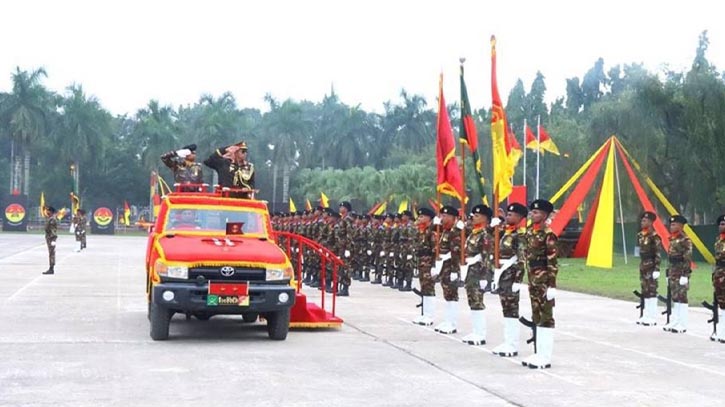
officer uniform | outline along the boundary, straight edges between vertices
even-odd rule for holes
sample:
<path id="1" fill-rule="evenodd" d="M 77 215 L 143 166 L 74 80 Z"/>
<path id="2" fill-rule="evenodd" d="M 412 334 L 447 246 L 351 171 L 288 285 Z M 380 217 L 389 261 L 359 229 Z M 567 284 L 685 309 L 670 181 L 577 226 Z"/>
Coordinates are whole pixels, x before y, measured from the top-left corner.
<path id="1" fill-rule="evenodd" d="M 430 273 L 434 263 L 434 256 L 436 241 L 436 235 L 431 220 L 435 217 L 435 213 L 426 206 L 417 210 L 418 217 L 417 230 L 415 238 L 415 250 L 418 260 L 419 282 L 423 305 L 423 314 L 412 321 L 420 325 L 429 326 L 433 324 L 435 311 L 435 280 Z"/>
<path id="2" fill-rule="evenodd" d="M 546 218 L 553 210 L 553 205 L 548 201 L 539 198 L 531 203 L 530 210 L 545 212 L 546 216 L 538 223 L 532 223 L 527 230 L 525 237 L 526 241 L 526 257 L 528 269 L 529 292 L 532 309 L 532 319 L 536 327 L 536 353 L 525 359 L 522 364 L 531 368 L 549 368 L 551 364 L 551 356 L 553 348 L 553 330 L 555 323 L 553 312 L 555 304 L 556 279 L 558 271 L 557 237 L 546 224 Z"/>
<path id="3" fill-rule="evenodd" d="M 196 144 L 190 144 L 179 150 L 167 152 L 161 156 L 162 162 L 173 171 L 175 183 L 182 184 L 203 184 L 203 175 L 202 166 L 197 162 L 187 159 L 187 156 L 194 155 L 197 148 Z"/>
<path id="4" fill-rule="evenodd" d="M 230 188 L 240 188 L 253 190 L 255 186 L 255 173 L 253 164 L 246 160 L 238 161 L 235 156 L 237 151 L 230 155 L 227 150 L 233 146 L 220 147 L 205 160 L 204 164 L 217 171 L 220 186 Z M 252 192 L 234 194 L 241 198 L 245 198 L 249 199 L 253 196 Z M 242 151 L 248 151 L 246 143 L 243 141 L 235 145 Z"/>
<path id="5" fill-rule="evenodd" d="M 57 221 L 56 212 L 55 208 L 51 207 L 46 207 L 48 218 L 45 225 L 45 238 L 48 249 L 49 257 L 49 269 L 41 274 L 54 274 L 55 256 L 55 251 L 57 239 Z"/>
<path id="6" fill-rule="evenodd" d="M 712 280 L 715 296 L 715 302 L 717 303 L 712 305 L 718 307 L 719 317 L 720 321 L 725 322 L 725 215 L 720 215 L 717 220 L 719 227 L 719 233 L 714 246 L 714 251 L 716 262 L 713 271 Z M 725 343 L 725 327 L 720 326 L 715 336 L 710 338 L 716 340 L 721 343 Z"/>
<path id="7" fill-rule="evenodd" d="M 643 315 L 636 323 L 646 326 L 656 325 L 657 309 L 657 292 L 661 258 L 659 253 L 662 249 L 661 237 L 655 232 L 653 227 L 643 227 L 641 231 L 637 233 L 638 244 L 640 251 L 640 271 L 641 293 L 644 303 Z M 656 214 L 648 211 L 640 215 L 640 219 L 647 219 L 653 222 L 656 220 Z"/>
<path id="8" fill-rule="evenodd" d="M 472 333 L 462 338 L 463 342 L 472 345 L 482 345 L 486 343 L 486 326 L 484 298 L 484 290 L 487 284 L 486 275 L 491 266 L 490 255 L 492 253 L 493 239 L 487 225 L 492 216 L 492 211 L 487 205 L 476 205 L 472 210 L 473 222 L 479 223 L 471 225 L 471 230 L 466 240 L 465 251 L 465 264 L 460 266 L 461 277 L 464 281 L 469 305 L 471 311 Z M 478 222 L 479 216 L 485 217 L 484 221 Z"/>
<path id="9" fill-rule="evenodd" d="M 672 302 L 672 316 L 669 323 L 663 327 L 664 330 L 675 333 L 682 333 L 686 332 L 688 324 L 688 302 L 687 293 L 689 286 L 689 279 L 692 272 L 691 268 L 692 256 L 692 241 L 681 231 L 671 233 L 669 239 L 668 262 L 667 276 Z M 669 218 L 670 228 L 674 222 L 683 226 L 687 223 L 686 217 L 679 215 L 674 215 Z"/>

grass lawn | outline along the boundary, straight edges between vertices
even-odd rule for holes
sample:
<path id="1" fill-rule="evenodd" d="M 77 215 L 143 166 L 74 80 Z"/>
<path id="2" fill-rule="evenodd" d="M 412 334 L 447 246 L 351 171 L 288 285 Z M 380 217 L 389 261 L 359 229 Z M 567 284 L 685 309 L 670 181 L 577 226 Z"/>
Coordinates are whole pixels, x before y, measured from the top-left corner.
<path id="1" fill-rule="evenodd" d="M 607 269 L 585 266 L 586 259 L 580 258 L 559 258 L 559 270 L 557 278 L 557 286 L 561 289 L 638 302 L 632 291 L 636 289 L 640 292 L 639 271 L 639 258 L 628 256 L 628 264 L 624 264 L 624 257 L 615 253 L 613 268 Z M 701 301 L 706 300 L 712 303 L 713 289 L 711 279 L 712 266 L 704 262 L 698 263 L 691 276 L 688 297 L 691 306 L 701 306 Z M 658 294 L 666 296 L 666 287 L 665 270 L 663 269 L 659 279 Z"/>

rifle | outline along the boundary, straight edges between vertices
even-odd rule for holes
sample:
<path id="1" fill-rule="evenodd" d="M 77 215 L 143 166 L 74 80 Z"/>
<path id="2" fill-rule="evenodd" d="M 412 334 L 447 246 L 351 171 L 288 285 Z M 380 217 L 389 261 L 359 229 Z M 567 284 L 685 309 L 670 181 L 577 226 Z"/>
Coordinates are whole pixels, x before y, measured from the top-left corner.
<path id="1" fill-rule="evenodd" d="M 525 317 L 521 316 L 518 320 L 525 326 L 531 328 L 532 332 L 532 337 L 526 340 L 526 344 L 534 342 L 534 351 L 536 354 L 537 350 L 537 346 L 536 342 L 537 334 L 537 328 L 535 324 L 531 321 L 527 320 Z"/>
<path id="2" fill-rule="evenodd" d="M 421 308 L 421 315 L 424 315 L 423 299 L 423 295 L 421 291 L 416 288 L 413 288 L 412 290 L 414 294 L 419 296 L 421 301 L 419 304 L 416 304 L 416 308 Z"/>
<path id="3" fill-rule="evenodd" d="M 666 314 L 667 318 L 667 323 L 671 322 L 670 321 L 670 317 L 672 312 L 672 299 L 671 290 L 669 282 L 669 280 L 667 280 L 667 295 L 668 296 L 664 297 L 658 294 L 657 298 L 661 301 L 665 303 L 666 307 L 662 314 Z"/>
<path id="4" fill-rule="evenodd" d="M 713 293 L 713 301 L 711 305 L 706 301 L 702 301 L 702 306 L 707 309 L 711 310 L 713 314 L 711 319 L 706 322 L 713 324 L 713 332 L 710 338 L 711 341 L 715 341 L 717 334 L 717 325 L 719 322 L 718 308 L 717 299 L 715 293 Z"/>
<path id="5" fill-rule="evenodd" d="M 642 294 L 638 291 L 634 289 L 633 293 L 635 296 L 639 298 L 639 305 L 635 307 L 640 310 L 640 318 L 644 317 L 643 316 L 644 310 L 644 305 L 645 299 Z"/>

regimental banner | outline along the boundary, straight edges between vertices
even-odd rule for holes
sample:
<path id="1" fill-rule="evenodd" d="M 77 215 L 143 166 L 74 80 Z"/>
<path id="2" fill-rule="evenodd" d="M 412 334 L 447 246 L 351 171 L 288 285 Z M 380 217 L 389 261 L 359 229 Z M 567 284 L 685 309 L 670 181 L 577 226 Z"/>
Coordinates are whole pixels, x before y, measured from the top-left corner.
<path id="1" fill-rule="evenodd" d="M 27 203 L 27 195 L 6 195 L 2 201 L 1 207 L 3 208 L 3 219 L 2 226 L 4 231 L 19 231 L 26 232 L 29 214 Z"/>
<path id="2" fill-rule="evenodd" d="M 114 212 L 107 206 L 100 206 L 95 209 L 92 214 L 91 219 L 91 230 L 93 234 L 115 234 L 115 229 Z"/>

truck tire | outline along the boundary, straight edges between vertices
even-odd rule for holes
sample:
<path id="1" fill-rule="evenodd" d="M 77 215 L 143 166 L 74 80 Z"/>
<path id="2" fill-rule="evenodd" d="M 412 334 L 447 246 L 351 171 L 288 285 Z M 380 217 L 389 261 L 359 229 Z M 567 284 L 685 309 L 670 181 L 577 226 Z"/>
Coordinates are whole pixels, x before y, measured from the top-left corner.
<path id="1" fill-rule="evenodd" d="M 246 313 L 242 314 L 243 321 L 246 323 L 253 323 L 257 321 L 258 317 L 258 313 Z"/>
<path id="2" fill-rule="evenodd" d="M 151 303 L 149 312 L 150 316 L 150 335 L 153 340 L 164 340 L 168 339 L 169 333 L 169 327 L 171 316 L 171 312 L 167 309 L 155 303 Z"/>
<path id="3" fill-rule="evenodd" d="M 268 314 L 266 317 L 267 321 L 267 329 L 269 338 L 273 340 L 285 340 L 289 330 L 290 310 L 288 307 L 287 309 Z"/>

